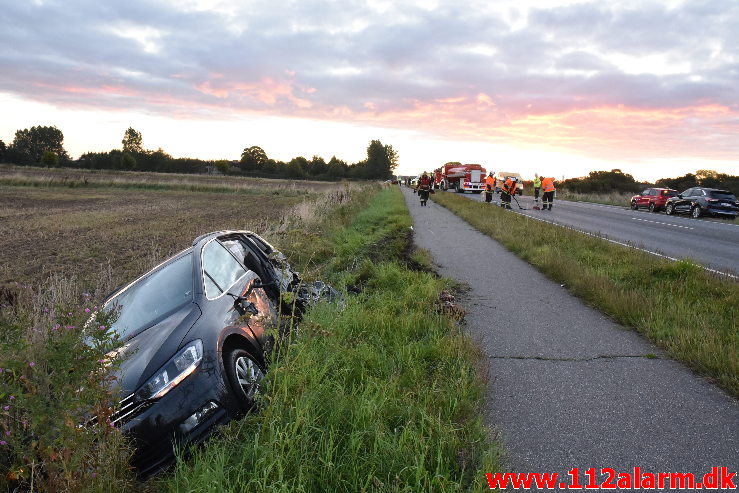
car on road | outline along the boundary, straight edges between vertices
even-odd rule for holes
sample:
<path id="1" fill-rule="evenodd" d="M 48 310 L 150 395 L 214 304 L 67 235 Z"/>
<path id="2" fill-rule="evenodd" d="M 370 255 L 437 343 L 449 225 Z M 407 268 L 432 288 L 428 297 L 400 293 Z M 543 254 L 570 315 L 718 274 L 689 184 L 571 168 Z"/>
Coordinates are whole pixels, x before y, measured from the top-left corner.
<path id="1" fill-rule="evenodd" d="M 666 202 L 665 210 L 668 215 L 679 213 L 690 213 L 695 219 L 705 215 L 724 217 L 734 219 L 739 213 L 739 202 L 734 194 L 730 191 L 711 188 L 699 187 L 693 187 L 671 198 Z"/>
<path id="2" fill-rule="evenodd" d="M 646 208 L 651 212 L 656 212 L 663 209 L 668 199 L 678 195 L 677 190 L 666 188 L 647 188 L 638 195 L 633 196 L 630 201 L 631 209 L 636 210 L 640 208 Z"/>
<path id="3" fill-rule="evenodd" d="M 267 370 L 268 356 L 274 338 L 271 329 L 276 327 L 282 294 L 291 291 L 299 304 L 305 291 L 297 273 L 291 269 L 284 256 L 257 234 L 247 231 L 226 231 L 207 234 L 195 239 L 191 246 L 109 296 L 102 309 L 113 313 L 115 320 L 110 326 L 122 343 L 116 381 L 120 395 L 120 402 L 110 420 L 132 439 L 135 449 L 133 464 L 139 475 L 146 477 L 169 464 L 174 458 L 173 445 L 198 443 L 208 436 L 214 427 L 242 414 L 252 407 L 262 378 Z"/>

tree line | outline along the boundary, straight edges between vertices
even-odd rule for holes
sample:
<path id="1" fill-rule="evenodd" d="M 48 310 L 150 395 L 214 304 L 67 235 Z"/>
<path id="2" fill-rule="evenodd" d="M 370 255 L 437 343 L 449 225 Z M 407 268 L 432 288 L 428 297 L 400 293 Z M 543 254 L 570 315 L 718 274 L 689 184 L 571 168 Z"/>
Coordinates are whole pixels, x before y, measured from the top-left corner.
<path id="1" fill-rule="evenodd" d="M 648 187 L 659 187 L 675 189 L 681 192 L 689 188 L 697 186 L 730 190 L 735 193 L 739 193 L 739 176 L 721 173 L 711 170 L 700 170 L 675 178 L 661 178 L 654 183 L 640 182 L 636 181 L 632 175 L 624 173 L 617 168 L 610 171 L 593 171 L 586 177 L 568 179 L 558 183 L 558 187 L 576 193 L 638 193 Z"/>
<path id="2" fill-rule="evenodd" d="M 154 151 L 143 148 L 143 135 L 131 127 L 124 132 L 121 149 L 116 149 L 106 152 L 87 152 L 77 160 L 72 160 L 63 146 L 63 133 L 55 126 L 35 126 L 30 128 L 16 131 L 14 141 L 8 146 L 0 139 L 0 162 L 22 165 L 55 167 L 60 166 L 88 169 L 103 169 L 187 173 L 207 173 L 216 170 L 223 174 L 236 174 L 272 178 L 305 179 L 336 181 L 346 178 L 361 179 L 391 179 L 398 164 L 398 153 L 389 145 L 385 145 L 378 140 L 372 140 L 367 147 L 367 158 L 359 162 L 350 164 L 333 156 L 327 163 L 321 156 L 313 156 L 310 160 L 300 156 L 286 162 L 269 158 L 261 147 L 253 146 L 245 148 L 237 162 L 226 160 L 204 160 L 192 158 L 175 158 L 160 148 Z"/>

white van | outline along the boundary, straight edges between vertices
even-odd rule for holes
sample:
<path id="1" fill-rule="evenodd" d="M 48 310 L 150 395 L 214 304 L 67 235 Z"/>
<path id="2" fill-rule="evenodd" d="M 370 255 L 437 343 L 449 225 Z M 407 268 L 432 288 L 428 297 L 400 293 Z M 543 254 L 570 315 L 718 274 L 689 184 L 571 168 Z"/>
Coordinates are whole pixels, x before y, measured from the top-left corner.
<path id="1" fill-rule="evenodd" d="M 519 173 L 511 172 L 496 172 L 494 176 L 496 180 L 496 193 L 499 193 L 503 185 L 508 178 L 517 178 L 517 188 L 516 195 L 523 195 L 523 179 Z"/>

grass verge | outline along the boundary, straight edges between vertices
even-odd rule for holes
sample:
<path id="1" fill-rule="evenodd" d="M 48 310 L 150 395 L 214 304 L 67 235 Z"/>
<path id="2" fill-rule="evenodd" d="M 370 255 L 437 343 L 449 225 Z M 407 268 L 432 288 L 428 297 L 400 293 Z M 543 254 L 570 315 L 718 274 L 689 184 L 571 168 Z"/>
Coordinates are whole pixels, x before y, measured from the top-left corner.
<path id="1" fill-rule="evenodd" d="M 549 277 L 567 286 L 570 291 L 623 324 L 632 327 L 666 350 L 673 357 L 689 365 L 702 375 L 707 376 L 735 397 L 739 396 L 739 284 L 712 276 L 699 266 L 687 260 L 674 262 L 658 258 L 643 252 L 613 244 L 561 227 L 539 222 L 507 211 L 450 194 L 435 194 L 434 200 L 536 267 Z"/>
<path id="2" fill-rule="evenodd" d="M 585 202 L 626 207 L 630 207 L 630 200 L 636 193 L 621 193 L 617 192 L 605 193 L 575 193 L 564 190 L 562 191 L 558 190 L 556 193 L 556 199 L 580 202 Z"/>
<path id="3" fill-rule="evenodd" d="M 325 303 L 310 310 L 268 375 L 262 411 L 235 422 L 186 461 L 179 461 L 174 474 L 160 485 L 167 491 L 461 491 L 484 488 L 484 473 L 497 470 L 496 453 L 478 412 L 484 386 L 478 376 L 476 352 L 452 319 L 442 314 L 438 297 L 447 284 L 430 273 L 410 270 L 402 260 L 408 246 L 410 219 L 398 188 L 388 188 L 358 203 L 344 203 L 313 224 L 289 232 L 278 242 L 289 258 L 312 259 L 312 270 L 337 286 L 352 285 L 361 293 L 348 299 L 345 307 Z M 423 262 L 421 254 L 412 261 Z"/>

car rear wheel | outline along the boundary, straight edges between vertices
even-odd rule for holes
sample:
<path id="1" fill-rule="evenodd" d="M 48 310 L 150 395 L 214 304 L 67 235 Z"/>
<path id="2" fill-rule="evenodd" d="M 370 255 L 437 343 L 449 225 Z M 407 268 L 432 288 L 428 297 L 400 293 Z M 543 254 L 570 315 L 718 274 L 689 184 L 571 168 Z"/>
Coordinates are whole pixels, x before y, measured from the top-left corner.
<path id="1" fill-rule="evenodd" d="M 637 210 L 638 208 L 637 202 L 633 201 L 631 203 L 631 209 L 633 210 Z"/>
<path id="2" fill-rule="evenodd" d="M 666 214 L 668 215 L 672 215 L 674 212 L 674 206 L 672 203 L 668 203 L 666 207 Z"/>
<path id="3" fill-rule="evenodd" d="M 702 215 L 702 211 L 699 205 L 694 205 L 691 210 L 691 214 L 693 218 L 700 218 Z"/>
<path id="4" fill-rule="evenodd" d="M 653 203 L 654 202 L 650 203 L 648 208 L 649 210 L 649 212 L 654 213 L 656 210 L 655 204 Z"/>
<path id="5" fill-rule="evenodd" d="M 255 397 L 259 390 L 260 383 L 264 377 L 264 373 L 253 357 L 246 350 L 236 348 L 227 353 L 224 359 L 224 364 L 229 383 L 237 400 L 247 409 L 253 406 Z"/>

